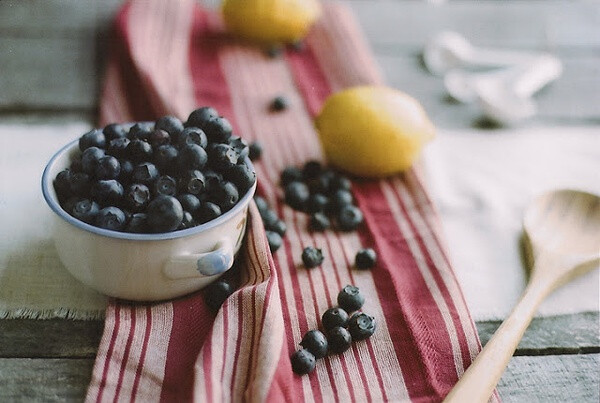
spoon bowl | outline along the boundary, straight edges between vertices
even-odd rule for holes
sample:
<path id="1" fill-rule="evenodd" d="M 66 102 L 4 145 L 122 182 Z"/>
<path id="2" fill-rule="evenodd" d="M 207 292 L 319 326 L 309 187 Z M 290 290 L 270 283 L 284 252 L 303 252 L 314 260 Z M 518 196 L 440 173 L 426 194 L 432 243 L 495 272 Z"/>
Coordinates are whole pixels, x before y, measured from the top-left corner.
<path id="1" fill-rule="evenodd" d="M 590 193 L 573 190 L 559 190 L 544 194 L 535 199 L 527 209 L 524 218 L 524 231 L 530 259 L 534 262 L 528 286 L 517 304 L 511 313 L 488 342 L 446 398 L 444 402 L 487 402 L 539 305 L 548 294 L 561 285 L 582 274 L 598 266 L 600 262 L 600 197 Z"/>

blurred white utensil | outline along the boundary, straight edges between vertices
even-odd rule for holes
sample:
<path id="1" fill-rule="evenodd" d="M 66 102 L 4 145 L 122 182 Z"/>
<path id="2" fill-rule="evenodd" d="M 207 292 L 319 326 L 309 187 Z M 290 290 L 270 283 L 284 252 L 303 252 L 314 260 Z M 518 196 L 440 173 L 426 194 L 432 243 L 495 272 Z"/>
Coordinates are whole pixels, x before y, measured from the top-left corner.
<path id="1" fill-rule="evenodd" d="M 465 38 L 456 32 L 448 31 L 440 33 L 426 44 L 423 53 L 423 59 L 427 68 L 432 74 L 441 75 L 455 68 L 468 67 L 480 67 L 509 66 L 530 61 L 539 55 L 538 54 L 529 52 L 494 49 L 475 47 Z"/>

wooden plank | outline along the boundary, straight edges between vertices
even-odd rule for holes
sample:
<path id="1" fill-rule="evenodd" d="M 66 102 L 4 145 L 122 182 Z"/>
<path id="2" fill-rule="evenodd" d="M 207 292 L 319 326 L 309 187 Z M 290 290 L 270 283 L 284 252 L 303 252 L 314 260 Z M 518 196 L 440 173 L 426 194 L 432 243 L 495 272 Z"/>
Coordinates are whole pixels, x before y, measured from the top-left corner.
<path id="1" fill-rule="evenodd" d="M 498 389 L 501 399 L 505 402 L 575 402 L 579 403 L 590 402 L 597 403 L 600 399 L 600 354 L 587 354 L 585 355 L 572 355 L 533 357 L 513 357 L 510 362 L 506 371 L 498 384 Z"/>
<path id="2" fill-rule="evenodd" d="M 0 357 L 5 358 L 95 358 L 105 322 L 97 320 L 88 321 L 59 319 L 43 320 L 13 319 L 11 320 L 0 320 Z"/>
<path id="3" fill-rule="evenodd" d="M 0 359 L 0 401 L 5 402 L 80 402 L 84 399 L 91 376 L 94 360 L 89 359 Z"/>
<path id="4" fill-rule="evenodd" d="M 346 0 L 353 8 L 369 40 L 375 47 L 392 51 L 409 49 L 417 52 L 427 40 L 442 30 L 453 30 L 461 33 L 472 41 L 475 45 L 547 50 L 551 51 L 568 49 L 570 53 L 600 47 L 600 6 L 598 2 L 575 3 L 568 1 L 518 1 L 508 2 L 485 1 L 477 2 L 466 0 L 451 1 L 440 4 L 433 4 L 429 2 L 401 2 L 394 0 Z"/>
<path id="5" fill-rule="evenodd" d="M 535 357 L 513 357 L 498 386 L 499 393 L 504 401 L 511 402 L 554 401 L 559 402 L 597 402 L 600 383 L 599 368 L 600 354 L 582 355 L 549 356 Z M 93 359 L 85 358 L 81 359 L 0 359 L 0 401 L 25 401 L 29 402 L 48 401 L 82 401 L 85 395 L 93 367 Z"/>
<path id="6" fill-rule="evenodd" d="M 584 353 L 600 353 L 600 339 L 599 316 L 598 312 L 587 312 L 578 314 L 536 318 L 531 323 L 519 345 L 515 355 L 519 356 L 528 355 L 573 354 Z M 489 321 L 487 322 L 477 322 L 476 325 L 481 342 L 484 346 L 500 325 L 501 321 Z"/>

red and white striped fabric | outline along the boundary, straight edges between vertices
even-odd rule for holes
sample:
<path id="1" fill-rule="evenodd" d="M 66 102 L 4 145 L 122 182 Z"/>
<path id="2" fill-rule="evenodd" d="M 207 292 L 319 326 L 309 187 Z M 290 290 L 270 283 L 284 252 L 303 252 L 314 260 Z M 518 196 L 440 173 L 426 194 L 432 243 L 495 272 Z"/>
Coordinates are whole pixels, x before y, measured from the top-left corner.
<path id="1" fill-rule="evenodd" d="M 116 18 L 101 106 L 101 124 L 117 121 L 151 120 L 168 113 L 184 117 L 197 106 L 211 105 L 233 122 L 236 131 L 249 141 L 259 140 L 264 146 L 263 159 L 256 164 L 260 192 L 289 226 L 282 248 L 271 256 L 259 215 L 253 205 L 240 275 L 241 287 L 228 299 L 216 315 L 205 306 L 200 292 L 168 303 L 134 304 L 112 299 L 107 310 L 105 327 L 87 397 L 87 402 L 130 401 L 378 401 L 438 401 L 444 397 L 480 349 L 477 333 L 439 237 L 437 215 L 416 171 L 386 180 L 354 183 L 353 191 L 367 224 L 356 233 L 308 233 L 306 227 L 307 216 L 283 205 L 277 179 L 283 167 L 322 157 L 312 120 L 328 95 L 344 87 L 383 82 L 350 10 L 338 3 L 326 2 L 324 15 L 307 39 L 302 52 L 287 51 L 282 58 L 268 58 L 261 50 L 228 37 L 217 14 L 200 9 L 195 1 L 136 0 L 126 4 Z M 379 328 L 371 339 L 355 343 L 349 351 L 319 360 L 315 371 L 306 377 L 292 374 L 289 357 L 307 330 L 318 328 L 320 315 L 335 303 L 337 292 L 346 284 L 355 284 L 368 297 L 363 310 L 377 318 Z M 377 267 L 367 272 L 353 269 L 355 251 L 364 246 L 376 248 L 379 258 Z M 309 244 L 322 248 L 326 257 L 322 266 L 308 271 L 301 266 L 301 250 Z M 267 106 L 274 96 L 284 94 L 293 106 L 281 114 L 269 114 Z"/>

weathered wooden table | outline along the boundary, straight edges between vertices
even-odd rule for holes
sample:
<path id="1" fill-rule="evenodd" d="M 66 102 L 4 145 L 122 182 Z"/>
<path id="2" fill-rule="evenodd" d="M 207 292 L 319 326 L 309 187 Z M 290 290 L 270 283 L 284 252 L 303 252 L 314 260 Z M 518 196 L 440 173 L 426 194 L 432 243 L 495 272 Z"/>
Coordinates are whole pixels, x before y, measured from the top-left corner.
<path id="1" fill-rule="evenodd" d="M 552 51 L 563 60 L 565 68 L 563 77 L 540 95 L 538 122 L 554 125 L 600 125 L 600 7 L 598 3 L 566 1 L 452 1 L 442 4 L 393 0 L 347 0 L 353 7 L 388 82 L 418 98 L 439 127 L 450 128 L 482 127 L 482 122 L 477 108 L 450 103 L 446 98 L 440 78 L 434 78 L 425 71 L 420 62 L 420 51 L 424 41 L 442 29 L 457 30 L 481 45 Z M 42 0 L 36 1 L 0 0 L 0 133 L 4 125 L 34 123 L 57 127 L 75 121 L 93 121 L 107 38 L 107 24 L 121 1 Z M 103 321 L 41 320 L 0 320 L 0 401 L 79 401 L 85 395 L 103 326 Z M 600 390 L 600 341 L 598 312 L 534 319 L 498 387 L 502 398 L 507 401 L 598 401 Z M 494 333 L 500 322 L 478 322 L 477 327 L 483 343 Z"/>

